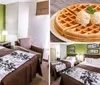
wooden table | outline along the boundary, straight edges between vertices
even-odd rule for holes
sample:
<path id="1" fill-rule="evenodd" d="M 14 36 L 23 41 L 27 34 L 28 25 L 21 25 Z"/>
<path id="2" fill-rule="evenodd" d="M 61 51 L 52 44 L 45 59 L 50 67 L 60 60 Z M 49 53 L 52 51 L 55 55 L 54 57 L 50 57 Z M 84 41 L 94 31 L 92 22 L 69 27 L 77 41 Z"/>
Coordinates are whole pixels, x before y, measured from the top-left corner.
<path id="1" fill-rule="evenodd" d="M 50 3 L 50 16 L 51 16 L 55 13 L 63 8 L 64 8 L 70 5 L 81 3 L 99 3 L 100 5 L 100 0 L 51 0 Z M 51 32 L 50 35 L 50 41 L 53 42 L 63 42 L 63 41 L 54 36 Z"/>

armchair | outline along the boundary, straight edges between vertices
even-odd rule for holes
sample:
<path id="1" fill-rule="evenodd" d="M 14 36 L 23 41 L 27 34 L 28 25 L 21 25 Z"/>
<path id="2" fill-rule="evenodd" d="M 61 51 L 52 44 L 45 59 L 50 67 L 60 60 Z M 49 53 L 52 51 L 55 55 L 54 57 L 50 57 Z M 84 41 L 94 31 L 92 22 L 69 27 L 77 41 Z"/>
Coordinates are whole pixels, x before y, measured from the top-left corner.
<path id="1" fill-rule="evenodd" d="M 26 40 L 28 38 L 23 38 L 21 39 L 19 39 L 19 41 L 16 41 L 15 40 L 15 45 L 18 46 L 20 46 L 26 49 L 30 52 L 33 53 L 40 54 L 39 60 L 41 64 L 42 62 L 43 58 L 43 54 L 44 50 L 45 49 L 37 47 L 32 45 L 28 48 L 26 48 L 21 45 L 23 43 L 20 43 L 20 41 L 21 40 L 24 39 L 22 40 L 26 39 L 25 40 L 26 41 L 28 40 Z M 24 44 L 26 44 L 28 43 L 24 42 Z"/>

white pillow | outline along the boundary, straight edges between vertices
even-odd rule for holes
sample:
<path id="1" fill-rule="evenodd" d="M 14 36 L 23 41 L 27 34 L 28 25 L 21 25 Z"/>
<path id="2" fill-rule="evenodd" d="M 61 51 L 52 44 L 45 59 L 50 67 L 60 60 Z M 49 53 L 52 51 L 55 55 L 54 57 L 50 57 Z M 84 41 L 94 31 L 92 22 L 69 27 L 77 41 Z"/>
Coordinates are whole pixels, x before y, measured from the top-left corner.
<path id="1" fill-rule="evenodd" d="M 85 58 L 85 62 L 89 64 L 93 63 L 92 62 L 92 58 Z"/>
<path id="2" fill-rule="evenodd" d="M 100 67 L 100 58 L 85 58 L 85 62 L 92 65 L 99 65 Z"/>
<path id="3" fill-rule="evenodd" d="M 67 57 L 66 60 L 68 60 L 74 62 L 76 61 L 76 57 Z"/>
<path id="4" fill-rule="evenodd" d="M 97 59 L 92 59 L 92 64 L 95 65 L 99 65 L 100 67 L 100 58 L 95 58 Z"/>

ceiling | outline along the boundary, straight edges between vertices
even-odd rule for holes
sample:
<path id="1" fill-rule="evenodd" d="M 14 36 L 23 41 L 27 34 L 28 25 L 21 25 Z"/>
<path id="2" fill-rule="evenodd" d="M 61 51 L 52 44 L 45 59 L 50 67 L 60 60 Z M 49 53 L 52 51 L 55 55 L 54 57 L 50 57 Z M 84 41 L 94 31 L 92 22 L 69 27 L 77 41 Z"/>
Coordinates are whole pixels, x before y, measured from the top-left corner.
<path id="1" fill-rule="evenodd" d="M 25 2 L 34 1 L 36 0 L 0 0 L 0 4 L 7 4 L 19 2 Z"/>

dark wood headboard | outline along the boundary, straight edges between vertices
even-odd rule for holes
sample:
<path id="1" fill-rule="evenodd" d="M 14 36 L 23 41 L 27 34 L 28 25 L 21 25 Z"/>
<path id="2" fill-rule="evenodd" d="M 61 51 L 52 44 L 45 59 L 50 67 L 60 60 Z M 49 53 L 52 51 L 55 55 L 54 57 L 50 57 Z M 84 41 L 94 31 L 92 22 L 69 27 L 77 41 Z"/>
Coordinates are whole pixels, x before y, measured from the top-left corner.
<path id="1" fill-rule="evenodd" d="M 100 58 L 100 55 L 95 55 L 85 54 L 85 57 L 92 58 Z"/>
<path id="2" fill-rule="evenodd" d="M 67 56 L 76 56 L 78 54 L 67 54 Z"/>

